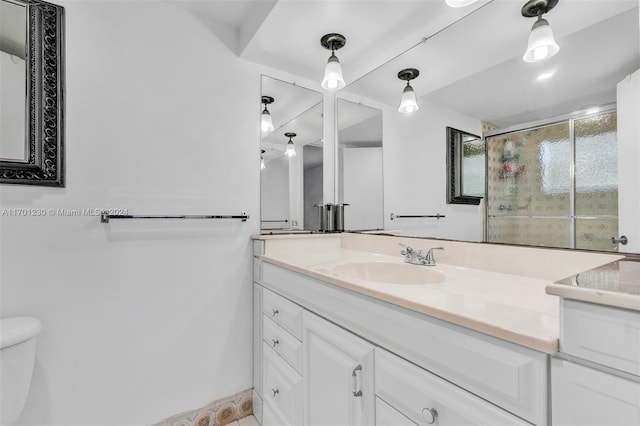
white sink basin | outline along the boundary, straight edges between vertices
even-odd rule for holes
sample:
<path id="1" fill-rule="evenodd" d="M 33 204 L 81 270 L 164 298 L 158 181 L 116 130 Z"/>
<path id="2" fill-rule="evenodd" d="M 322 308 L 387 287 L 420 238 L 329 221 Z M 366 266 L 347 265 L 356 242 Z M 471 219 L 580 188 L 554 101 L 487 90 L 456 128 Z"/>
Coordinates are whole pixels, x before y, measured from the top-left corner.
<path id="1" fill-rule="evenodd" d="M 445 275 L 440 271 L 431 266 L 422 266 L 405 263 L 396 263 L 380 261 L 381 262 L 356 262 L 337 265 L 327 268 L 322 271 L 331 275 L 348 279 L 354 279 L 378 282 L 400 284 L 433 284 L 440 283 L 445 281 Z"/>

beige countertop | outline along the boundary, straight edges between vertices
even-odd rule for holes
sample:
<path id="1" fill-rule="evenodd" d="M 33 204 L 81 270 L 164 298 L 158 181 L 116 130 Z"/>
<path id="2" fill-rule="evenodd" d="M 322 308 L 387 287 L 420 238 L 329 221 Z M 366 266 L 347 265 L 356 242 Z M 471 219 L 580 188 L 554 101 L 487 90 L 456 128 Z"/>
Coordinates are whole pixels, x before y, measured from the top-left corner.
<path id="1" fill-rule="evenodd" d="M 557 353 L 559 329 L 559 298 L 544 291 L 551 281 L 440 263 L 436 266 L 418 266 L 405 264 L 401 257 L 350 249 L 340 248 L 316 253 L 275 253 L 261 256 L 262 260 L 344 288 L 447 321 L 549 354 Z M 333 269 L 337 264 L 387 262 L 418 268 L 433 268 L 435 272 L 444 274 L 444 281 L 431 284 L 395 284 L 347 277 Z"/>
<path id="2" fill-rule="evenodd" d="M 619 260 L 575 275 L 547 286 L 546 291 L 549 294 L 582 301 L 640 311 L 640 261 Z"/>

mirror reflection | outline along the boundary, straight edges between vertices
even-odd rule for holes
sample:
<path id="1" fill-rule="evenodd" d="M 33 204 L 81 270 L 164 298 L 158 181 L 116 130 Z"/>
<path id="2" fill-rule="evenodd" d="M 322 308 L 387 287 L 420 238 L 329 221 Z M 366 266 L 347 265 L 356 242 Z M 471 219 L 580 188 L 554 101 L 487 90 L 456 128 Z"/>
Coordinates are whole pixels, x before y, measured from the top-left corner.
<path id="1" fill-rule="evenodd" d="M 524 62 L 523 56 L 533 21 L 520 15 L 520 5 L 510 1 L 494 0 L 402 54 L 344 88 L 352 97 L 371 100 L 373 104 L 383 104 L 384 149 L 384 228 L 398 231 L 404 235 L 476 241 L 485 241 L 486 216 L 484 202 L 477 206 L 447 204 L 446 183 L 446 128 L 451 127 L 475 135 L 495 135 L 509 131 L 523 131 L 543 121 L 552 123 L 572 114 L 584 115 L 593 108 L 602 108 L 612 104 L 625 108 L 629 98 L 637 97 L 637 85 L 632 84 L 630 75 L 640 68 L 639 21 L 638 2 L 634 0 L 579 2 L 561 1 L 547 16 L 560 49 L 556 55 L 540 62 Z M 628 247 L 612 243 L 611 238 L 634 231 L 627 216 L 640 214 L 628 201 L 640 198 L 637 176 L 627 172 L 638 159 L 630 145 L 637 142 L 621 134 L 618 119 L 618 175 L 620 187 L 619 196 L 601 198 L 602 203 L 620 203 L 619 227 L 599 227 L 595 218 L 586 231 L 570 233 L 560 246 L 603 250 L 640 251 L 640 246 L 630 242 L 640 240 L 640 234 L 631 238 Z M 420 70 L 419 77 L 410 81 L 421 109 L 411 114 L 399 114 L 397 109 L 402 93 L 397 80 L 398 71 L 412 68 Z M 393 214 L 422 216 L 441 214 L 446 218 L 391 219 Z M 532 245 L 558 245 L 544 241 L 520 239 L 517 243 Z M 598 245 L 587 245 L 580 239 L 597 238 Z M 569 202 L 575 210 L 580 202 L 577 196 Z M 536 210 L 536 196 L 532 196 L 529 207 Z M 534 179 L 537 172 L 532 169 L 526 172 Z M 610 205 L 603 210 L 617 210 L 618 206 Z M 600 167 L 591 162 L 587 167 Z M 525 202 L 510 203 L 519 206 Z"/>
<path id="2" fill-rule="evenodd" d="M 342 99 L 337 99 L 338 153 L 338 193 L 339 203 L 345 203 L 344 230 L 379 230 L 384 228 L 383 207 L 383 174 L 382 111 L 378 109 Z"/>
<path id="3" fill-rule="evenodd" d="M 263 121 L 265 106 L 271 119 L 273 130 L 263 126 L 261 141 L 261 229 L 271 231 L 318 230 L 317 210 L 314 205 L 322 203 L 322 162 L 322 94 L 294 84 L 263 75 L 262 80 L 262 95 L 259 100 L 262 104 L 261 120 Z M 288 149 L 293 149 L 296 154 L 290 156 L 284 153 Z M 268 97 L 266 104 L 263 97 Z"/>
<path id="4" fill-rule="evenodd" d="M 3 0 L 0 5 L 0 112 L 0 159 L 23 162 L 27 161 L 27 146 L 25 133 L 26 125 L 27 104 L 26 85 L 27 75 L 26 71 L 27 47 L 27 10 L 25 5 Z"/>

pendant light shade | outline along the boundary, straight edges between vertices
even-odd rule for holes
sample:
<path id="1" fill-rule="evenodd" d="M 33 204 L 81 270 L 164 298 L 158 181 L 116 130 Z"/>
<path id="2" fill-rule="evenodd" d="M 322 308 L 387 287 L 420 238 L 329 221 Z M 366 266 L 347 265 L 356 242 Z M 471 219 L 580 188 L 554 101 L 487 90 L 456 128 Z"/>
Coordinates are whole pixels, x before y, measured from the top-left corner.
<path id="1" fill-rule="evenodd" d="M 558 53 L 559 47 L 554 39 L 553 32 L 547 20 L 539 17 L 533 26 L 529 36 L 527 49 L 522 59 L 527 62 L 538 62 L 549 58 Z"/>
<path id="2" fill-rule="evenodd" d="M 296 156 L 296 153 L 294 144 L 292 140 L 292 138 L 296 136 L 296 133 L 288 132 L 284 134 L 286 135 L 285 136 L 289 138 L 289 140 L 286 146 L 285 152 L 284 152 L 288 157 L 292 157 Z"/>
<path id="3" fill-rule="evenodd" d="M 407 81 L 407 85 L 404 89 L 402 94 L 398 111 L 405 114 L 411 113 L 417 111 L 419 107 L 415 93 L 413 89 L 410 84 L 410 80 L 415 79 L 419 74 L 419 70 L 411 68 L 409 69 L 404 69 L 397 74 L 399 79 Z"/>
<path id="4" fill-rule="evenodd" d="M 478 0 L 446 0 L 447 5 L 451 7 L 458 8 L 467 6 L 472 4 L 476 2 Z"/>
<path id="5" fill-rule="evenodd" d="M 321 84 L 322 88 L 326 90 L 339 90 L 346 86 L 342 73 L 342 69 L 339 60 L 335 54 L 335 50 L 342 48 L 346 42 L 346 38 L 339 34 L 331 33 L 321 37 L 321 45 L 327 49 L 332 51 L 327 63 L 323 80 Z"/>
<path id="6" fill-rule="evenodd" d="M 529 35 L 527 48 L 523 56 L 523 60 L 527 62 L 539 62 L 554 56 L 560 49 L 554 39 L 553 32 L 547 20 L 542 18 L 543 14 L 547 13 L 557 5 L 558 0 L 530 0 L 522 7 L 521 14 L 525 17 L 538 17 L 533 26 Z"/>
<path id="7" fill-rule="evenodd" d="M 264 109 L 261 115 L 261 128 L 262 132 L 270 132 L 274 130 L 274 128 L 271 115 L 266 106 L 274 102 L 274 98 L 269 96 L 262 96 L 261 101 L 264 105 Z"/>

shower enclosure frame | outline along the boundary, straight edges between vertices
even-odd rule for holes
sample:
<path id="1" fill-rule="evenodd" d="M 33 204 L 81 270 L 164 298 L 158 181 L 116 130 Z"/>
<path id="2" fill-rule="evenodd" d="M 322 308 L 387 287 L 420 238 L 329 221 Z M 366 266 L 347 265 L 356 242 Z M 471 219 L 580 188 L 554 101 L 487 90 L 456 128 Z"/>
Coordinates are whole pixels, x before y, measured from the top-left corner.
<path id="1" fill-rule="evenodd" d="M 539 129 L 545 127 L 567 122 L 569 126 L 570 163 L 569 176 L 570 185 L 569 200 L 569 216 L 543 216 L 547 218 L 569 219 L 570 223 L 569 232 L 570 246 L 563 248 L 576 249 L 576 219 L 618 218 L 618 216 L 606 215 L 592 216 L 580 215 L 576 215 L 576 175 L 575 171 L 576 157 L 575 122 L 586 118 L 617 112 L 617 103 L 610 103 L 600 107 L 595 111 L 591 112 L 587 109 L 580 110 L 572 113 L 562 115 L 546 119 L 538 120 L 481 133 L 485 146 L 485 191 L 484 216 L 484 241 L 489 243 L 489 154 L 488 139 L 492 137 L 519 132 Z M 541 217 L 532 215 L 528 218 L 539 218 Z M 492 242 L 498 244 L 507 244 L 509 243 Z"/>

